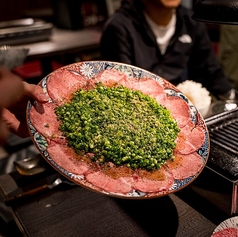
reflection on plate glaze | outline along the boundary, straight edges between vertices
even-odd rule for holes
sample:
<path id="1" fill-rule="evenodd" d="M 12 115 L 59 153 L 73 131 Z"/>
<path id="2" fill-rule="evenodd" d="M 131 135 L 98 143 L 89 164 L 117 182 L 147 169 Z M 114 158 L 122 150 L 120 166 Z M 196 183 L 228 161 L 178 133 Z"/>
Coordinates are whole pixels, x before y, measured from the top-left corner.
<path id="1" fill-rule="evenodd" d="M 91 79 L 95 78 L 100 71 L 107 69 L 114 69 L 126 74 L 129 78 L 131 77 L 139 79 L 147 77 L 148 78 L 152 78 L 157 81 L 163 86 L 166 93 L 171 96 L 176 96 L 181 98 L 186 101 L 189 105 L 190 109 L 190 117 L 193 122 L 200 125 L 203 128 L 205 136 L 205 140 L 203 144 L 197 151 L 197 152 L 201 157 L 203 164 L 203 169 L 207 161 L 210 147 L 208 132 L 207 128 L 203 119 L 200 114 L 197 110 L 186 97 L 175 87 L 167 81 L 160 77 L 147 71 L 140 68 L 119 63 L 103 61 L 91 61 L 87 62 L 82 62 L 68 65 L 61 68 L 64 68 L 88 78 Z M 69 172 L 62 167 L 58 166 L 51 158 L 48 154 L 46 150 L 48 144 L 46 139 L 38 133 L 32 124 L 29 116 L 31 108 L 34 102 L 29 101 L 27 110 L 28 114 L 28 127 L 32 138 L 36 146 L 44 157 L 55 169 L 80 185 L 87 187 L 88 186 L 93 189 L 90 185 L 86 183 L 83 175 L 77 175 Z M 198 176 L 200 172 L 199 173 L 183 180 L 175 180 L 173 186 L 168 190 L 156 193 L 147 193 L 139 192 L 135 190 L 127 194 L 121 194 L 105 193 L 114 196 L 130 198 L 143 198 L 160 197 L 179 190 L 183 188 L 189 184 Z M 47 92 L 47 82 L 49 78 L 54 72 L 53 72 L 47 76 L 39 83 L 43 88 L 44 91 Z"/>

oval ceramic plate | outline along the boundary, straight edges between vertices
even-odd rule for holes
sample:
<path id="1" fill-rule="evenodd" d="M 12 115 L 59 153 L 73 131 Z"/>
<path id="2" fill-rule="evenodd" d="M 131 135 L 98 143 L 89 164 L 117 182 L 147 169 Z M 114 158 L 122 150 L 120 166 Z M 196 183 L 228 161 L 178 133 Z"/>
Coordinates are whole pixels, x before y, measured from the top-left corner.
<path id="1" fill-rule="evenodd" d="M 105 191 L 96 187 L 87 181 L 83 175 L 79 175 L 71 171 L 71 172 L 65 168 L 64 163 L 59 165 L 58 163 L 54 161 L 47 151 L 48 144 L 48 140 L 38 132 L 31 120 L 30 113 L 31 110 L 34 105 L 35 101 L 29 101 L 27 110 L 28 122 L 28 127 L 32 140 L 42 155 L 51 166 L 66 177 L 74 182 L 91 190 L 106 194 L 111 196 L 123 198 L 136 199 L 159 197 L 172 193 L 181 189 L 190 184 L 200 173 L 205 166 L 207 161 L 210 147 L 208 130 L 201 115 L 186 97 L 175 87 L 170 83 L 162 78 L 143 69 L 125 64 L 105 61 L 90 61 L 86 62 L 81 62 L 65 66 L 51 73 L 44 78 L 42 80 L 39 84 L 47 94 L 47 84 L 49 80 L 54 74 L 60 70 L 68 70 L 83 77 L 88 80 L 89 79 L 94 80 L 101 71 L 113 69 L 126 75 L 128 79 L 133 78 L 139 80 L 142 78 L 149 78 L 155 80 L 162 86 L 164 91 L 168 97 L 179 97 L 187 103 L 190 109 L 190 119 L 195 125 L 200 127 L 204 134 L 205 139 L 200 148 L 195 151 L 200 156 L 202 165 L 201 169 L 193 175 L 183 179 L 175 179 L 172 185 L 168 189 L 156 192 L 142 192 L 137 190 L 133 190 L 127 193 L 114 193 Z M 51 100 L 49 103 L 53 103 Z"/>
<path id="2" fill-rule="evenodd" d="M 212 235 L 212 237 L 221 236 L 237 237 L 238 235 L 238 216 L 227 219 L 219 224 L 215 229 Z"/>

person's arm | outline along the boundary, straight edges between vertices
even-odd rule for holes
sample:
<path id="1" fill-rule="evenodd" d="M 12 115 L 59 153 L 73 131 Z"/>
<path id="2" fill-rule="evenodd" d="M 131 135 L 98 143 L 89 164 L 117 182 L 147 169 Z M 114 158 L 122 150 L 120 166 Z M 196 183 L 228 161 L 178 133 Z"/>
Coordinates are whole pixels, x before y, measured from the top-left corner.
<path id="1" fill-rule="evenodd" d="M 2 144 L 6 141 L 8 134 L 8 130 L 6 125 L 3 120 L 2 114 L 3 112 L 3 108 L 11 105 L 21 98 L 23 91 L 23 86 L 21 78 L 16 75 L 12 73 L 7 69 L 3 67 L 0 67 L 0 144 Z"/>
<path id="2" fill-rule="evenodd" d="M 21 96 L 23 92 L 23 88 L 22 79 L 18 76 L 7 69 L 3 67 L 0 67 L 0 107 L 7 107 L 9 106 L 18 100 Z"/>

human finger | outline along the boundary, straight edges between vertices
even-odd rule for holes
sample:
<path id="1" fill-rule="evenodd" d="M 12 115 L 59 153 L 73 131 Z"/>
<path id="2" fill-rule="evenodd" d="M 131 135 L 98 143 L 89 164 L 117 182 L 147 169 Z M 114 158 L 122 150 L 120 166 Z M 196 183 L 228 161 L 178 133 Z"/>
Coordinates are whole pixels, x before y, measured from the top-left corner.
<path id="1" fill-rule="evenodd" d="M 28 96 L 41 103 L 45 103 L 49 101 L 50 98 L 49 97 L 45 92 L 44 94 L 43 88 L 38 85 L 32 84 L 26 83 L 28 82 L 23 82 L 23 89 L 24 87 L 23 91 L 24 95 Z"/>

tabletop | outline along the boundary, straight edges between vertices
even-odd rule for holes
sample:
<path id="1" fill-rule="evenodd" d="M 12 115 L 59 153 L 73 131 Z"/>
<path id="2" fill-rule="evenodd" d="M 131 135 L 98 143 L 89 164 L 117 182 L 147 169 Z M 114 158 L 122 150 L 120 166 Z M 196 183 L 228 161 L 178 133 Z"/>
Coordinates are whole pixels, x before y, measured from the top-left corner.
<path id="1" fill-rule="evenodd" d="M 227 217 L 218 209 L 196 194 L 188 187 L 185 188 L 173 194 L 158 198 L 142 200 L 135 200 L 115 198 L 89 190 L 80 186 L 76 185 L 61 184 L 55 188 L 30 198 L 12 204 L 11 207 L 16 223 L 24 236 L 55 236 L 59 237 L 63 236 L 96 237 L 102 236 L 115 237 L 138 237 L 169 236 L 184 237 L 203 237 L 210 236 L 217 225 Z M 26 185 L 26 177 L 22 180 L 18 179 L 15 173 L 0 176 L 0 186 L 2 191 L 11 193 L 17 183 L 19 188 L 22 182 Z M 28 177 L 29 183 L 39 182 L 38 178 Z"/>

